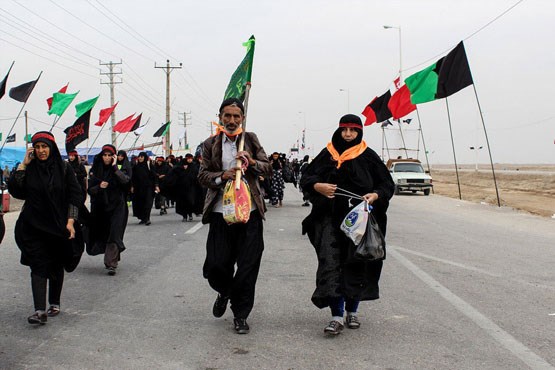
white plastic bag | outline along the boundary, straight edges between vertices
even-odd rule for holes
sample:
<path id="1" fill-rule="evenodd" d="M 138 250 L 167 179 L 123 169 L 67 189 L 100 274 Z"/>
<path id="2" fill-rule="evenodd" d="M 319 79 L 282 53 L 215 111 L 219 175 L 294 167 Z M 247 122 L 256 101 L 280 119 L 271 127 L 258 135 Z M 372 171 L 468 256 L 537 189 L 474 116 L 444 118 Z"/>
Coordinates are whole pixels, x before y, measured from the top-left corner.
<path id="1" fill-rule="evenodd" d="M 368 221 L 369 213 L 368 202 L 363 201 L 351 210 L 346 216 L 342 222 L 340 228 L 353 242 L 355 245 L 359 245 L 366 231 Z"/>

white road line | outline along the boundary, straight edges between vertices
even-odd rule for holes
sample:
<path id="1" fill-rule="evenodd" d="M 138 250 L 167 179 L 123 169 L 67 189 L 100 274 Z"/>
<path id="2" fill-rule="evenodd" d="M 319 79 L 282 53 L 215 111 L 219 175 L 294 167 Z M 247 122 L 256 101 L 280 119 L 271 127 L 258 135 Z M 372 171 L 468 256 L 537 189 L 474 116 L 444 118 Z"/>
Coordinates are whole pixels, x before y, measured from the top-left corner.
<path id="1" fill-rule="evenodd" d="M 451 304 L 460 312 L 471 320 L 485 331 L 499 343 L 526 364 L 533 369 L 555 369 L 555 368 L 545 360 L 537 355 L 531 350 L 505 331 L 491 320 L 442 285 L 432 277 L 411 262 L 405 257 L 396 251 L 396 247 L 388 246 L 388 254 L 392 256 L 427 285 Z"/>
<path id="2" fill-rule="evenodd" d="M 200 222 L 197 223 L 197 224 L 186 231 L 185 234 L 192 234 L 199 230 L 200 229 L 205 225 Z"/>
<path id="3" fill-rule="evenodd" d="M 466 265 L 456 262 L 440 258 L 415 251 L 401 247 L 394 247 L 399 251 L 411 254 L 425 258 L 430 260 L 439 262 L 457 267 L 471 271 L 477 272 L 482 274 L 487 275 L 492 277 L 501 278 L 523 284 L 538 288 L 542 288 L 546 289 L 555 290 L 555 286 L 549 286 L 544 284 L 534 283 L 524 280 L 520 279 L 516 279 L 500 274 L 493 273 L 486 270 L 481 269 L 471 266 Z"/>

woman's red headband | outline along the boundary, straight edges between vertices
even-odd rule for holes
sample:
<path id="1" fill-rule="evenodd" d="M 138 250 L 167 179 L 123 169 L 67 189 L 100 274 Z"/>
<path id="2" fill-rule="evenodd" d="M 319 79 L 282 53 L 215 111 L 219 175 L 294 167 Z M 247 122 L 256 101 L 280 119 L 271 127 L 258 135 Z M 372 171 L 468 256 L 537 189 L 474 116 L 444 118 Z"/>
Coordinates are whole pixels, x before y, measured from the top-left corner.
<path id="1" fill-rule="evenodd" d="M 362 129 L 364 127 L 360 124 L 356 123 L 341 123 L 340 122 L 339 127 L 344 128 L 358 128 Z"/>
<path id="2" fill-rule="evenodd" d="M 55 139 L 53 135 L 45 133 L 38 133 L 34 135 L 31 140 L 33 144 L 34 143 L 41 140 L 39 139 L 45 139 L 50 141 L 55 142 Z"/>
<path id="3" fill-rule="evenodd" d="M 115 149 L 112 146 L 106 145 L 102 147 L 102 152 L 107 151 L 108 151 L 113 154 L 117 154 L 116 153 Z"/>

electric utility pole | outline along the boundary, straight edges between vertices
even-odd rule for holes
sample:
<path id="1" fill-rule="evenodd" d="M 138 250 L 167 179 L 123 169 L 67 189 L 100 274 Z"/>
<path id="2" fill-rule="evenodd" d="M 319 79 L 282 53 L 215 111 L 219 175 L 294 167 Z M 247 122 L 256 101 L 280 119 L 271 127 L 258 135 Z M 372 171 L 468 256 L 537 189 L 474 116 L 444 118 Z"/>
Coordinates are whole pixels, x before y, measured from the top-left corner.
<path id="1" fill-rule="evenodd" d="M 106 63 L 99 62 L 100 65 L 104 65 L 108 67 L 109 72 L 105 73 L 101 72 L 100 75 L 105 75 L 109 77 L 109 82 L 99 82 L 102 84 L 106 84 L 110 85 L 110 106 L 113 106 L 115 104 L 114 87 L 115 84 L 121 84 L 123 80 L 115 81 L 114 76 L 122 74 L 121 68 L 119 72 L 114 72 L 114 65 L 122 65 L 121 59 L 119 63 L 110 61 Z M 112 130 L 116 123 L 115 111 L 113 111 L 111 115 L 111 136 L 112 144 L 117 148 L 116 137 L 116 133 Z"/>
<path id="2" fill-rule="evenodd" d="M 179 63 L 179 66 L 170 66 L 170 62 L 168 59 L 165 67 L 161 66 L 157 66 L 155 62 L 155 68 L 163 69 L 166 74 L 166 122 L 170 122 L 170 75 L 173 69 L 182 69 L 182 63 Z M 165 137 L 165 153 L 166 157 L 172 153 L 170 148 L 171 144 L 170 127 L 168 127 Z"/>
<path id="3" fill-rule="evenodd" d="M 187 120 L 190 120 L 191 112 L 182 112 L 184 113 L 179 113 L 179 120 L 183 121 L 184 129 L 184 137 L 183 135 L 184 143 L 184 149 L 187 150 L 189 149 L 187 133 L 187 129 L 188 123 L 187 125 Z"/>

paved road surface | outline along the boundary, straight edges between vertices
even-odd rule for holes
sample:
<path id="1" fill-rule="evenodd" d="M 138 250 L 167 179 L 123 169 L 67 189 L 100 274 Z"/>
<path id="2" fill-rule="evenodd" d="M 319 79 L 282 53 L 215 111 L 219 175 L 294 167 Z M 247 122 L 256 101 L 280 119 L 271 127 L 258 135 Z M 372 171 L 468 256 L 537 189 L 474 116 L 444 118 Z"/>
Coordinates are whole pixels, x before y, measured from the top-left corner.
<path id="1" fill-rule="evenodd" d="M 388 253 L 382 276 L 380 301 L 361 303 L 360 316 L 363 324 L 359 330 L 345 330 L 339 337 L 324 337 L 323 329 L 329 319 L 329 311 L 315 308 L 310 301 L 315 279 L 316 259 L 309 241 L 300 234 L 300 222 L 307 212 L 297 192 L 287 188 L 284 208 L 269 210 L 265 231 L 266 247 L 257 288 L 257 298 L 250 318 L 251 334 L 241 336 L 234 333 L 229 310 L 221 319 L 212 318 L 211 309 L 215 295 L 201 275 L 207 229 L 196 222 L 183 224 L 173 210 L 166 216 L 153 215 L 151 227 L 137 225 L 136 219 L 130 219 L 126 237 L 126 250 L 116 277 L 106 276 L 101 257 L 84 256 L 76 272 L 67 275 L 62 298 L 62 313 L 42 327 L 31 327 L 25 319 L 33 311 L 28 268 L 18 264 L 19 253 L 13 240 L 13 224 L 18 214 L 6 214 L 8 229 L 0 255 L 0 369 L 393 369 L 554 369 L 555 362 L 555 221 L 513 211 L 436 196 L 402 195 L 394 198 L 389 212 Z"/>

